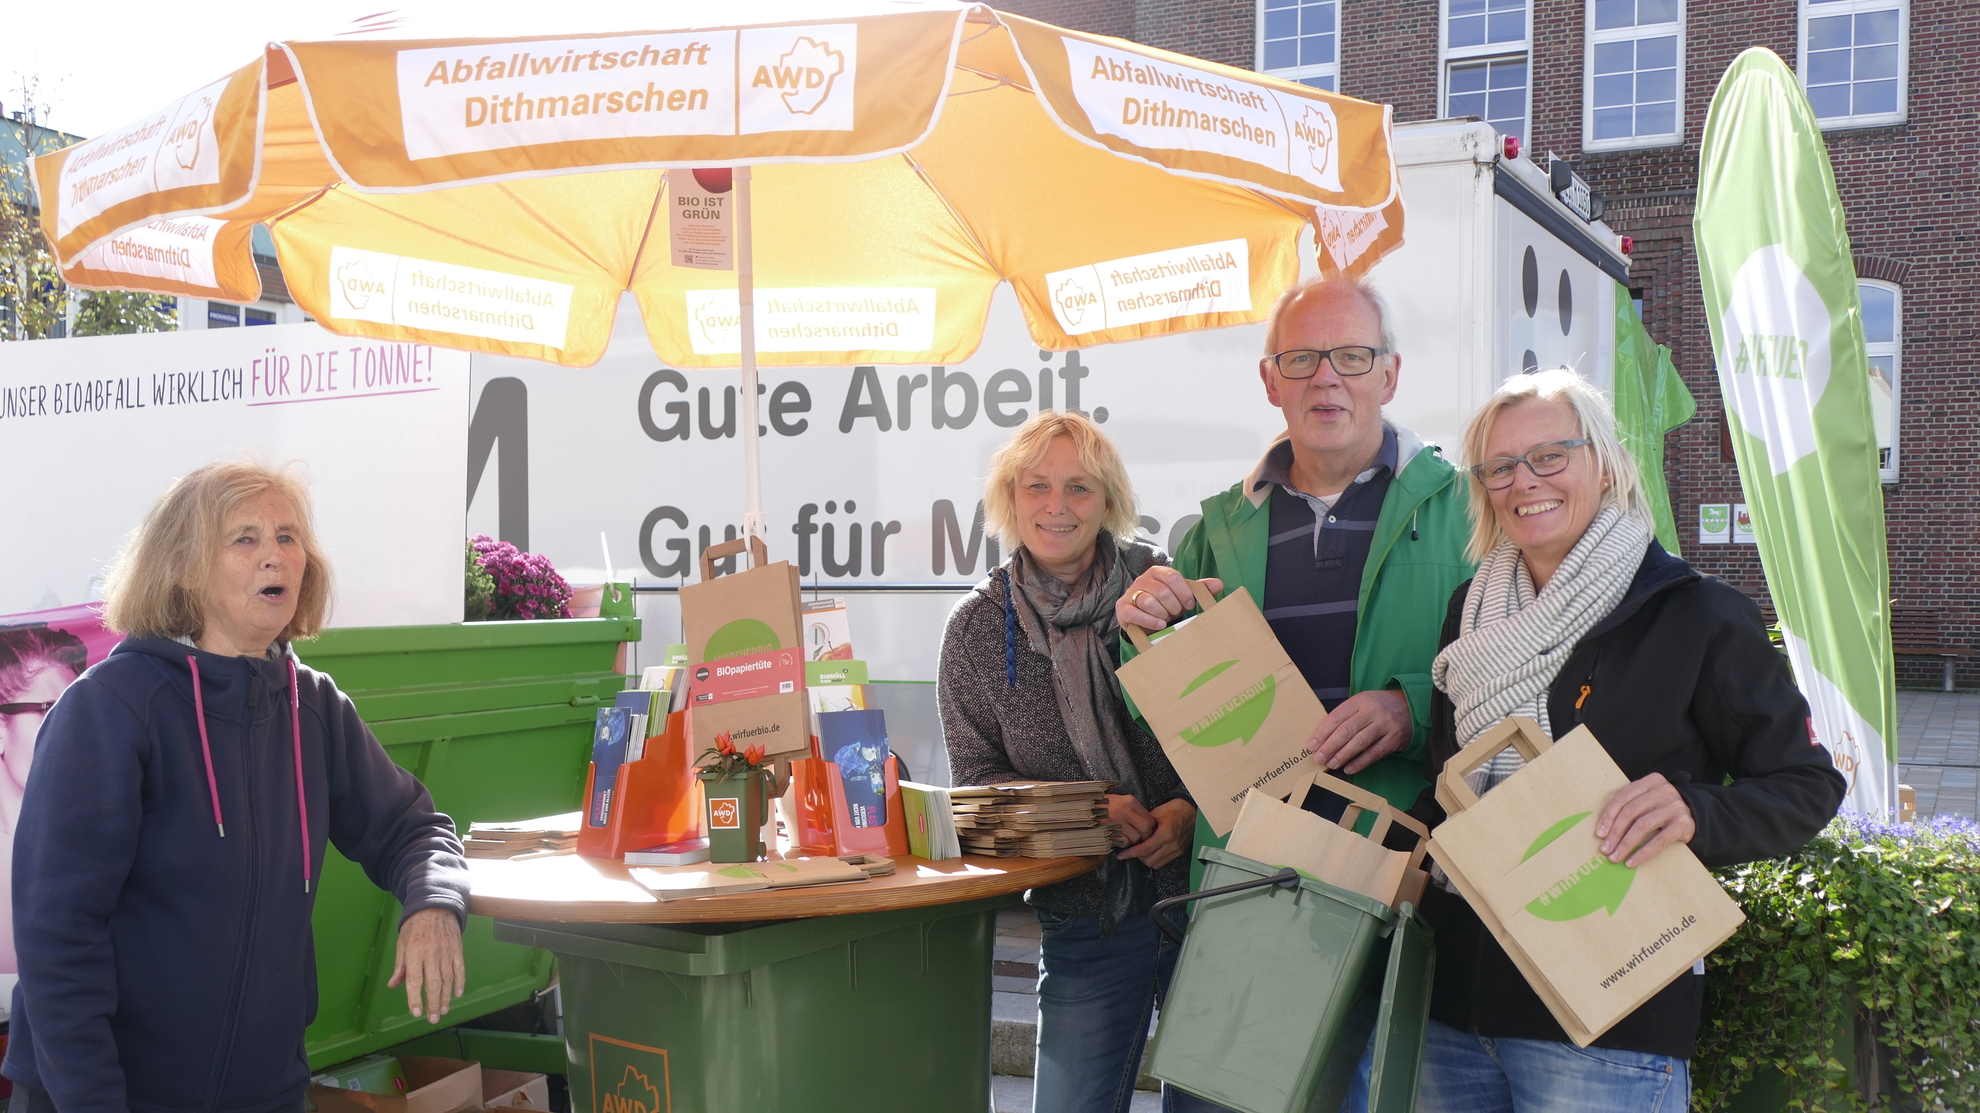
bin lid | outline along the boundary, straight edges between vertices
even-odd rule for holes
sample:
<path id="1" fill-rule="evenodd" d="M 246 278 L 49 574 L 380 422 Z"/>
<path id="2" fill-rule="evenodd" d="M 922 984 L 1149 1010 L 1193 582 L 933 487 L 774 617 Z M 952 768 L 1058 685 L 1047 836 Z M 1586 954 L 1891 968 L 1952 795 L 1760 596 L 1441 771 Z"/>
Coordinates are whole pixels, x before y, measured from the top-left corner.
<path id="1" fill-rule="evenodd" d="M 1397 916 L 1394 909 L 1370 897 L 1341 888 L 1302 874 L 1297 888 L 1349 906 L 1381 921 L 1383 936 L 1394 926 Z M 1285 866 L 1270 865 L 1232 853 L 1222 848 L 1207 846 L 1200 849 L 1198 857 L 1207 864 L 1217 864 L 1261 877 L 1274 876 Z"/>

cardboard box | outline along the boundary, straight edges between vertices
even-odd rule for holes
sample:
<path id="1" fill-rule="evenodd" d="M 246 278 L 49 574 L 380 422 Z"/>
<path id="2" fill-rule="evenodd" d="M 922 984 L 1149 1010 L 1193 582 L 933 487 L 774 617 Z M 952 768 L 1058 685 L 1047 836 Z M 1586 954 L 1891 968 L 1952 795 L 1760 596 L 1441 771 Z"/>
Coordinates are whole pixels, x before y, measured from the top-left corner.
<path id="1" fill-rule="evenodd" d="M 1136 626 L 1125 629 L 1140 655 L 1119 669 L 1118 678 L 1161 743 L 1215 835 L 1231 832 L 1247 792 L 1255 789 L 1279 801 L 1306 790 L 1318 769 L 1306 747 L 1326 710 L 1277 640 L 1246 589 L 1239 588 L 1218 602 L 1199 581 L 1190 581 L 1203 612 L 1154 640 Z"/>
<path id="2" fill-rule="evenodd" d="M 790 650 L 796 654 L 797 672 L 792 690 L 691 707 L 689 729 L 698 753 L 713 745 L 717 734 L 727 733 L 738 748 L 760 744 L 768 757 L 808 756 L 810 749 L 810 708 L 802 683 L 801 606 L 797 568 L 788 562 L 767 563 L 767 552 L 760 538 L 748 541 L 753 567 L 718 578 L 714 574 L 714 560 L 744 551 L 743 539 L 709 547 L 702 555 L 702 582 L 681 588 L 680 597 L 691 674 L 711 661 Z"/>
<path id="3" fill-rule="evenodd" d="M 546 1076 L 542 1074 L 490 1069 L 484 1068 L 482 1072 L 483 1107 L 490 1110 L 501 1109 L 527 1110 L 533 1113 L 546 1113 L 549 1109 L 549 1094 Z"/>
<path id="4" fill-rule="evenodd" d="M 1314 784 L 1350 801 L 1337 824 L 1257 790 L 1247 793 L 1226 850 L 1272 866 L 1291 866 L 1310 877 L 1398 908 L 1404 902 L 1419 903 L 1427 877 L 1422 868 L 1429 834 L 1420 822 L 1394 809 L 1384 798 L 1327 774 L 1318 774 Z M 1416 847 L 1409 851 L 1387 849 L 1383 843 L 1397 822 L 1417 835 Z M 1352 831 L 1364 809 L 1377 816 L 1368 837 Z"/>
<path id="5" fill-rule="evenodd" d="M 409 1091 L 403 1094 L 384 1095 L 314 1085 L 309 1093 L 320 1113 L 469 1113 L 483 1109 L 482 1072 L 479 1063 L 437 1057 L 401 1056 Z"/>
<path id="6" fill-rule="evenodd" d="M 1585 1047 L 1711 952 L 1740 926 L 1744 915 L 1686 845 L 1668 847 L 1640 869 L 1610 862 L 1593 833 L 1596 819 L 1628 779 L 1585 726 L 1552 743 L 1531 719 L 1510 718 L 1464 748 L 1444 769 L 1436 790 L 1451 817 L 1433 832 L 1430 850 L 1574 1042 Z M 1480 799 L 1464 779 L 1509 746 L 1528 758 L 1525 766 Z"/>

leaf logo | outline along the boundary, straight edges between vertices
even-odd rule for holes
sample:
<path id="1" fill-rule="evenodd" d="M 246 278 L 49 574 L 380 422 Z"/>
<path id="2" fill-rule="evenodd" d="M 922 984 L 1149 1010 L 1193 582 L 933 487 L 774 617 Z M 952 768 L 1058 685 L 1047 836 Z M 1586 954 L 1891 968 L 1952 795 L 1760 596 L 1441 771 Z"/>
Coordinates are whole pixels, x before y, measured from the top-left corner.
<path id="1" fill-rule="evenodd" d="M 721 626 L 708 640 L 703 656 L 706 662 L 730 657 L 774 651 L 782 648 L 775 632 L 763 621 L 752 619 L 740 619 Z"/>
<path id="2" fill-rule="evenodd" d="M 829 98 L 836 78 L 844 72 L 844 53 L 830 49 L 830 45 L 805 36 L 796 39 L 790 50 L 781 56 L 776 67 L 760 66 L 751 86 L 769 85 L 782 91 L 780 95 L 787 109 L 794 114 L 811 115 Z"/>
<path id="3" fill-rule="evenodd" d="M 600 1113 L 659 1113 L 661 1108 L 658 1092 L 646 1075 L 629 1065 L 625 1069 L 625 1074 L 615 1092 L 604 1095 L 600 1108 Z"/>
<path id="4" fill-rule="evenodd" d="M 1613 918 L 1631 887 L 1637 871 L 1633 868 L 1612 862 L 1598 852 L 1525 906 L 1526 910 L 1537 918 L 1553 922 L 1567 922 L 1579 919 L 1604 907 Z M 1582 812 L 1565 818 L 1538 836 L 1522 857 L 1522 861 L 1528 860 L 1592 813 Z"/>
<path id="5" fill-rule="evenodd" d="M 1218 706 L 1181 732 L 1181 740 L 1188 745 L 1212 748 L 1235 742 L 1247 745 L 1269 718 L 1275 699 L 1275 678 L 1267 675 Z M 1190 682 L 1179 695 L 1180 700 L 1238 663 L 1232 659 L 1214 666 Z"/>

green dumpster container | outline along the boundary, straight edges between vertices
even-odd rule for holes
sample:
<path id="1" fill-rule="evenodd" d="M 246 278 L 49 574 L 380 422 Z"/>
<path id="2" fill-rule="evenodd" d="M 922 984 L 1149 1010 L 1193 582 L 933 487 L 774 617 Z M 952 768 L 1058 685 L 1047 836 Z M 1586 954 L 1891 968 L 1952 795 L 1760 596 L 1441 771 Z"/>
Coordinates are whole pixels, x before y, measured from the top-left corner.
<path id="1" fill-rule="evenodd" d="M 1240 892 L 1185 898 L 1195 900 L 1184 945 L 1146 1060 L 1149 1075 L 1243 1113 L 1301 1113 L 1338 1110 L 1360 1058 L 1376 1035 L 1370 1107 L 1381 1112 L 1412 1109 L 1428 1008 L 1432 955 L 1430 932 L 1407 903 L 1399 913 L 1373 899 L 1214 848 L 1205 846 L 1203 893 L 1251 883 Z"/>
<path id="2" fill-rule="evenodd" d="M 496 938 L 554 951 L 558 965 L 572 1113 L 709 1110 L 871 1113 L 882 1110 L 985 1110 L 991 1087 L 991 976 L 996 910 L 1014 898 L 1006 896 L 928 907 L 765 923 L 677 925 L 550 924 L 496 921 Z"/>
<path id="3" fill-rule="evenodd" d="M 621 642 L 638 640 L 638 620 L 615 618 L 335 629 L 295 646 L 305 662 L 333 676 L 396 763 L 416 774 L 463 832 L 470 822 L 524 818 L 580 809 L 596 706 L 610 702 L 626 681 L 614 668 Z M 350 1059 L 433 1031 L 426 1019 L 409 1016 L 403 990 L 387 988 L 395 957 L 400 906 L 332 847 L 326 851 L 313 919 L 319 992 L 318 1013 L 305 1038 L 312 1070 Z M 471 916 L 464 936 L 468 991 L 453 1004 L 445 1022 L 458 1023 L 522 1002 L 548 985 L 555 966 L 547 953 L 495 941 L 490 920 Z"/>

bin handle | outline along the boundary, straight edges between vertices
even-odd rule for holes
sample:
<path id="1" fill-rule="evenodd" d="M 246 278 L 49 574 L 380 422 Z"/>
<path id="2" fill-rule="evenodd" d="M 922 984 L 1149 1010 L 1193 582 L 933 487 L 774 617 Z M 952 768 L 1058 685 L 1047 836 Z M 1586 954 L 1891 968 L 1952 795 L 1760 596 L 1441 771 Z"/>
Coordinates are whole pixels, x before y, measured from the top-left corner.
<path id="1" fill-rule="evenodd" d="M 1194 901 L 1269 886 L 1291 889 L 1297 885 L 1301 878 L 1297 870 L 1291 867 L 1285 867 L 1271 876 L 1256 878 L 1233 884 L 1185 894 L 1159 901 L 1151 909 L 1149 914 L 1158 930 L 1179 947 L 1184 941 L 1184 934 L 1167 919 L 1166 912 L 1170 909 Z"/>

